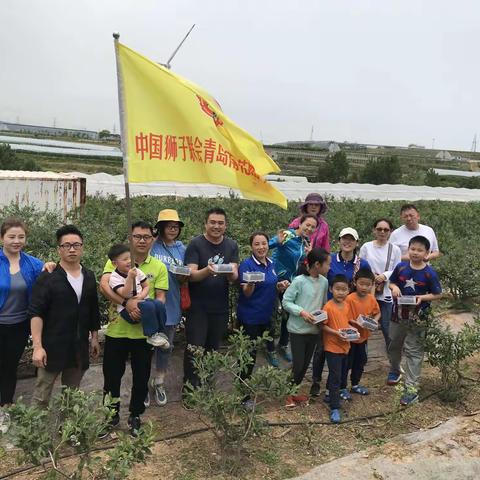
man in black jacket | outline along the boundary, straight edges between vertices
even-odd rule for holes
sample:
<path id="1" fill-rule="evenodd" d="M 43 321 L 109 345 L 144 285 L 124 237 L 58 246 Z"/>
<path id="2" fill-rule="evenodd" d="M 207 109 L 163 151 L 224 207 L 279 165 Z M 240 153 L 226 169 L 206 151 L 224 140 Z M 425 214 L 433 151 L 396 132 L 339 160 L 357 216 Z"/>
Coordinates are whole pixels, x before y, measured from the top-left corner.
<path id="1" fill-rule="evenodd" d="M 29 313 L 33 343 L 33 363 L 38 368 L 37 377 L 32 399 L 32 403 L 44 407 L 48 406 L 56 378 L 61 374 L 62 385 L 72 388 L 78 388 L 83 375 L 89 366 L 89 342 L 93 356 L 97 357 L 99 352 L 98 331 L 100 324 L 96 281 L 93 272 L 87 269 L 80 263 L 83 252 L 83 235 L 74 225 L 67 225 L 56 231 L 60 261 L 52 273 L 42 272 L 33 288 Z"/>

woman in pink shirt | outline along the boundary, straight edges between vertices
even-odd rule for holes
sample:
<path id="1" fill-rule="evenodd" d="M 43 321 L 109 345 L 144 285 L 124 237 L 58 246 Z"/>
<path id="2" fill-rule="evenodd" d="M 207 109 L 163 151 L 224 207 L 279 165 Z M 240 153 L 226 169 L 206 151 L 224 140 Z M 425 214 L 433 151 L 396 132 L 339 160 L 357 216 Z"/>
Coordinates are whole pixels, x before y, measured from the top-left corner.
<path id="1" fill-rule="evenodd" d="M 290 223 L 289 228 L 298 228 L 301 216 L 307 214 L 314 215 L 317 217 L 318 223 L 317 227 L 310 237 L 310 240 L 312 248 L 318 247 L 330 251 L 329 227 L 326 221 L 322 217 L 327 210 L 327 206 L 322 196 L 317 193 L 309 193 L 306 197 L 304 202 L 299 206 L 300 212 L 300 216 L 296 218 Z"/>

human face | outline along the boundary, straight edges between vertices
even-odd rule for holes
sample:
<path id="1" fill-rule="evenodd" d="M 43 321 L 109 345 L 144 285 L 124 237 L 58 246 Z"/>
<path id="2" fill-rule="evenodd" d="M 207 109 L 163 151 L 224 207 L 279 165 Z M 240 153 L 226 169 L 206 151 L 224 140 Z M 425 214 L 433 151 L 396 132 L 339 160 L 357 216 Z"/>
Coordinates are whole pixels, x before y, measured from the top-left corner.
<path id="1" fill-rule="evenodd" d="M 361 297 L 363 297 L 367 295 L 372 292 L 373 284 L 372 280 L 367 278 L 360 278 L 354 283 L 356 284 L 356 288 L 357 294 Z"/>
<path id="2" fill-rule="evenodd" d="M 179 222 L 173 221 L 168 221 L 170 222 L 166 222 L 165 227 L 163 231 L 163 238 L 167 244 L 173 243 L 178 237 L 180 232 L 180 226 Z"/>
<path id="3" fill-rule="evenodd" d="M 265 236 L 261 235 L 256 235 L 253 239 L 251 247 L 253 255 L 260 261 L 265 261 L 268 251 L 268 242 Z"/>
<path id="4" fill-rule="evenodd" d="M 306 209 L 306 213 L 308 214 L 317 216 L 320 212 L 321 208 L 321 205 L 320 204 L 312 203 L 311 204 L 307 204 Z"/>
<path id="5" fill-rule="evenodd" d="M 220 214 L 215 214 L 213 213 L 209 215 L 205 224 L 205 233 L 207 238 L 216 241 L 220 242 L 225 233 L 226 229 L 226 219 L 224 215 Z"/>
<path id="6" fill-rule="evenodd" d="M 400 216 L 402 221 L 407 228 L 407 229 L 412 230 L 417 230 L 419 225 L 420 215 L 418 211 L 414 209 L 410 209 L 403 211 Z"/>
<path id="7" fill-rule="evenodd" d="M 381 242 L 387 242 L 391 234 L 391 230 L 389 225 L 386 221 L 381 221 L 376 224 L 376 225 L 373 230 L 373 234 L 375 239 Z"/>
<path id="8" fill-rule="evenodd" d="M 342 252 L 349 253 L 353 252 L 356 247 L 357 247 L 358 243 L 352 235 L 348 234 L 346 235 L 345 235 L 339 239 L 340 247 Z"/>
<path id="9" fill-rule="evenodd" d="M 298 229 L 297 231 L 300 236 L 309 237 L 314 232 L 317 227 L 317 222 L 315 219 L 311 218 L 306 218 L 304 222 L 300 224 Z"/>
<path id="10" fill-rule="evenodd" d="M 152 245 L 153 241 L 153 236 L 151 230 L 148 228 L 135 227 L 132 232 L 131 236 L 129 238 L 133 248 L 134 254 L 142 256 L 148 254 Z"/>
<path id="11" fill-rule="evenodd" d="M 10 227 L 5 233 L 2 238 L 3 245 L 3 249 L 6 254 L 14 255 L 18 255 L 19 253 L 25 245 L 26 241 L 26 234 L 22 227 Z"/>
<path id="12" fill-rule="evenodd" d="M 418 264 L 422 262 L 423 262 L 426 257 L 428 252 L 425 247 L 425 246 L 419 243 L 412 243 L 408 248 L 408 252 L 410 260 L 414 263 Z"/>
<path id="13" fill-rule="evenodd" d="M 334 300 L 339 303 L 343 302 L 345 300 L 349 293 L 349 288 L 348 284 L 340 282 L 336 282 L 331 288 L 332 295 Z"/>
<path id="14" fill-rule="evenodd" d="M 59 242 L 58 249 L 59 254 L 61 262 L 69 264 L 76 264 L 80 263 L 81 258 L 83 254 L 83 241 L 81 237 L 75 234 L 66 234 L 61 237 Z"/>
<path id="15" fill-rule="evenodd" d="M 112 262 L 121 273 L 127 274 L 128 272 L 131 268 L 132 263 L 131 262 L 131 257 L 130 252 L 124 252 L 124 253 L 120 255 Z"/>

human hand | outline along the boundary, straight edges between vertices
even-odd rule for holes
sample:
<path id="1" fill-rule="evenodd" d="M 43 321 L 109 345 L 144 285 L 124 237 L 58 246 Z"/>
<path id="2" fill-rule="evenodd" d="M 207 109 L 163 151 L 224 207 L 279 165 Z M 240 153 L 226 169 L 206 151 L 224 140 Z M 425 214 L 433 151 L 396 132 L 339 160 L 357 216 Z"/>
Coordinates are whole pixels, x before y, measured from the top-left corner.
<path id="1" fill-rule="evenodd" d="M 304 310 L 303 309 L 300 313 L 300 316 L 307 322 L 313 324 L 315 324 L 315 318 L 311 313 Z"/>
<path id="2" fill-rule="evenodd" d="M 36 368 L 45 368 L 47 364 L 47 355 L 45 349 L 42 347 L 36 347 L 38 348 L 34 348 L 32 356 L 32 362 Z"/>
<path id="3" fill-rule="evenodd" d="M 397 285 L 391 284 L 390 287 L 392 293 L 392 297 L 396 299 L 397 298 L 401 296 L 402 296 L 400 289 Z"/>
<path id="4" fill-rule="evenodd" d="M 125 307 L 131 319 L 137 322 L 140 322 L 141 318 L 141 312 L 138 306 L 139 299 L 137 298 L 131 298 L 127 300 L 126 307 Z"/>
<path id="5" fill-rule="evenodd" d="M 97 336 L 92 336 L 91 340 L 90 341 L 90 351 L 91 357 L 96 360 L 99 356 L 100 352 L 100 345 Z"/>
<path id="6" fill-rule="evenodd" d="M 289 287 L 290 283 L 288 280 L 284 280 L 277 283 L 277 289 L 282 292 L 286 290 Z"/>
<path id="7" fill-rule="evenodd" d="M 55 269 L 57 265 L 55 262 L 46 262 L 43 266 L 42 271 L 47 271 L 48 273 L 52 273 Z"/>
<path id="8" fill-rule="evenodd" d="M 128 272 L 128 278 L 133 279 L 135 279 L 137 274 L 137 271 L 135 267 L 133 268 L 131 268 Z"/>
<path id="9" fill-rule="evenodd" d="M 386 276 L 383 274 L 379 274 L 375 276 L 375 284 L 377 285 L 382 283 L 386 281 Z"/>

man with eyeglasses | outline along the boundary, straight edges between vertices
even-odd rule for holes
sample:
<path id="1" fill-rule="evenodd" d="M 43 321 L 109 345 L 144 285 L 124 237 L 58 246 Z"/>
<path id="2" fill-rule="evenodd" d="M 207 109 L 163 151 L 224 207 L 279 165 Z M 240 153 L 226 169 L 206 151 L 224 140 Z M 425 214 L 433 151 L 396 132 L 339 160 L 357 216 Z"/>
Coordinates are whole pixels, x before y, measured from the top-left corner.
<path id="1" fill-rule="evenodd" d="M 440 256 L 440 252 L 436 235 L 434 231 L 430 226 L 424 225 L 419 223 L 420 219 L 420 214 L 418 208 L 413 204 L 405 204 L 401 206 L 400 215 L 403 225 L 392 232 L 390 239 L 390 242 L 400 248 L 402 254 L 401 259 L 403 262 L 409 260 L 408 247 L 411 238 L 418 236 L 423 236 L 429 240 L 431 248 L 425 259 L 428 262 Z"/>
<path id="2" fill-rule="evenodd" d="M 115 293 L 109 285 L 110 274 L 116 269 L 109 259 L 104 268 L 100 283 L 100 291 L 106 298 L 114 303 L 125 307 L 131 319 L 139 321 L 134 324 L 129 323 L 116 312 L 116 308 L 111 309 L 109 313 L 110 321 L 106 331 L 103 364 L 104 386 L 104 394 L 110 394 L 114 398 L 120 398 L 121 381 L 125 371 L 127 360 L 130 356 L 130 361 L 132 373 L 132 384 L 129 409 L 128 425 L 132 436 L 137 437 L 141 424 L 140 415 L 144 413 L 151 367 L 152 346 L 147 343 L 140 320 L 141 313 L 138 307 L 139 300 L 134 297 L 126 299 Z M 150 288 L 149 297 L 165 302 L 166 294 L 169 288 L 167 268 L 161 261 L 149 254 L 154 240 L 152 226 L 148 223 L 141 220 L 132 224 L 132 230 L 129 240 L 132 248 L 136 266 L 147 276 Z M 120 419 L 119 412 L 121 404 L 117 403 L 114 407 L 115 413 L 111 422 L 111 427 L 118 426 Z"/>
<path id="3" fill-rule="evenodd" d="M 191 300 L 191 306 L 187 313 L 186 328 L 187 347 L 184 356 L 184 394 L 187 384 L 196 388 L 199 384 L 199 380 L 193 366 L 193 360 L 189 345 L 203 347 L 208 350 L 217 350 L 226 332 L 228 320 L 229 302 L 229 283 L 235 281 L 238 277 L 238 267 L 239 255 L 237 242 L 225 236 L 227 225 L 226 212 L 220 208 L 213 208 L 207 212 L 205 220 L 205 230 L 203 234 L 193 238 L 187 247 L 185 255 L 185 263 L 191 270 L 189 285 Z M 218 265 L 230 264 L 232 269 L 230 273 L 217 273 Z"/>
<path id="4" fill-rule="evenodd" d="M 62 385 L 72 388 L 79 388 L 82 377 L 89 366 L 90 351 L 95 359 L 99 354 L 98 331 L 100 327 L 100 319 L 95 274 L 80 263 L 83 253 L 83 235 L 74 225 L 67 225 L 57 230 L 56 235 L 60 260 L 52 273 L 42 272 L 33 288 L 31 301 L 28 312 L 31 320 L 31 329 L 33 344 L 33 364 L 38 368 L 32 403 L 44 408 L 48 406 L 56 378 L 61 374 Z"/>

